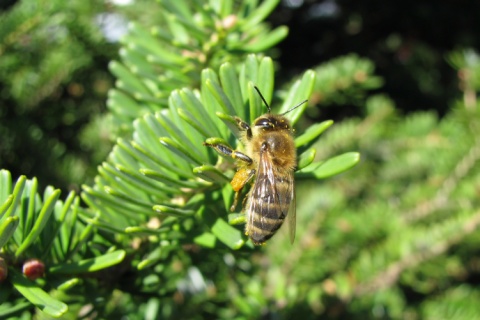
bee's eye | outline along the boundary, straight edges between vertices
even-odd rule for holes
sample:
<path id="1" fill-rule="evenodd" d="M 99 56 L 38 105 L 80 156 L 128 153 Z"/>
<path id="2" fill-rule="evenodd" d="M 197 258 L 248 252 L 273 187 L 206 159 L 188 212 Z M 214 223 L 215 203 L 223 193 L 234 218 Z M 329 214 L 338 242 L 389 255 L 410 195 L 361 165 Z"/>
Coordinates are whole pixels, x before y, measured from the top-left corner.
<path id="1" fill-rule="evenodd" d="M 262 118 L 260 119 L 259 119 L 255 122 L 255 126 L 260 127 L 266 128 L 266 129 L 274 127 L 274 125 L 270 119 Z"/>

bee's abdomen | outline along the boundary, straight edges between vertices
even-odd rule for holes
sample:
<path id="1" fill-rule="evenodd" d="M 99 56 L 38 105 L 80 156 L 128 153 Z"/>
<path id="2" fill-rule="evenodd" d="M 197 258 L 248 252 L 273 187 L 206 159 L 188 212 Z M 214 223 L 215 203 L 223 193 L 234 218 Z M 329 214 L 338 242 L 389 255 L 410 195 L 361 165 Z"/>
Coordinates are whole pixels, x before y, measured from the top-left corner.
<path id="1" fill-rule="evenodd" d="M 271 194 L 252 194 L 249 200 L 250 204 L 248 205 L 247 220 L 246 232 L 255 244 L 261 244 L 270 239 L 281 226 L 287 214 L 291 200 L 291 195 L 285 191 L 288 187 L 289 182 L 279 177 L 277 177 L 275 182 L 277 190 L 277 195 L 275 196 Z M 284 198 L 279 198 L 281 194 Z"/>
<path id="2" fill-rule="evenodd" d="M 265 217 L 260 213 L 254 212 L 247 213 L 253 215 L 252 219 L 252 223 L 247 224 L 247 228 L 246 232 L 255 244 L 261 244 L 265 242 L 272 237 L 275 233 L 281 226 L 284 220 L 278 218 L 274 219 L 270 219 Z"/>

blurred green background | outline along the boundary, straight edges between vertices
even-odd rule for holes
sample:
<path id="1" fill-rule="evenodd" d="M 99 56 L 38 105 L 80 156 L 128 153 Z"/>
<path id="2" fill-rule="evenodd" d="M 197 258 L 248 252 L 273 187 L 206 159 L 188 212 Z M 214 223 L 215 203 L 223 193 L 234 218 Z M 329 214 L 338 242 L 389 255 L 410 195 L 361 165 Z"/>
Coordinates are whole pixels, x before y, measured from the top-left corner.
<path id="1" fill-rule="evenodd" d="M 113 1 L 62 2 L 24 1 L 2 1 L 0 62 L 1 124 L 0 167 L 9 169 L 15 175 L 38 176 L 41 185 L 50 184 L 69 189 L 78 189 L 79 184 L 90 181 L 95 174 L 97 165 L 104 159 L 110 148 L 108 120 L 104 120 L 107 93 L 115 81 L 108 69 L 108 62 L 118 58 L 119 34 L 125 32 L 128 21 L 135 21 L 147 26 L 155 26 L 155 18 L 160 16 L 159 7 L 140 0 L 133 5 L 115 5 Z M 282 84 L 307 69 L 339 56 L 353 52 L 374 62 L 376 73 L 384 78 L 384 85 L 378 90 L 387 94 L 395 101 L 396 107 L 403 114 L 419 110 L 430 110 L 442 117 L 450 109 L 452 101 L 461 95 L 457 70 L 448 63 L 446 56 L 454 50 L 479 48 L 479 28 L 478 22 L 480 5 L 477 1 L 463 1 L 459 4 L 448 1 L 412 1 L 388 4 L 380 1 L 285 1 L 281 2 L 268 19 L 273 26 L 286 25 L 290 28 L 289 36 L 277 46 L 274 55 L 278 64 L 277 83 Z M 355 116 L 364 116 L 364 110 L 350 101 L 322 105 L 321 111 L 311 110 L 312 120 L 328 119 L 339 120 Z"/>
<path id="2" fill-rule="evenodd" d="M 290 319 L 294 317 L 344 319 L 480 319 L 478 307 L 480 271 L 479 194 L 480 126 L 477 97 L 480 86 L 480 1 L 462 1 L 318 1 L 284 0 L 267 19 L 272 26 L 287 25 L 290 30 L 288 37 L 268 53 L 277 63 L 277 86 L 281 87 L 310 68 L 317 72 L 319 78 L 301 126 L 332 118 L 336 123 L 316 144 L 319 159 L 349 151 L 358 151 L 363 156 L 360 164 L 341 176 L 320 182 L 299 181 L 297 191 L 297 241 L 293 248 L 282 234 L 258 252 L 230 253 L 227 249 L 211 259 L 195 249 L 187 255 L 192 267 L 187 271 L 192 278 L 202 269 L 203 288 L 186 288 L 184 283 L 171 290 L 172 306 L 163 316 L 241 318 Z M 64 190 L 79 190 L 81 184 L 90 184 L 120 133 L 116 122 L 106 107 L 108 93 L 117 80 L 108 70 L 108 62 L 119 59 L 120 36 L 130 20 L 146 27 L 155 26 L 162 9 L 152 1 L 117 2 L 113 1 L 23 1 L 0 2 L 0 167 L 10 170 L 14 176 L 38 177 L 40 186 L 53 185 Z M 134 314 L 137 298 L 148 308 L 147 298 L 117 293 L 116 306 Z M 354 83 L 376 78 L 375 84 L 358 88 Z M 226 301 L 230 296 L 237 296 L 238 300 Z"/>

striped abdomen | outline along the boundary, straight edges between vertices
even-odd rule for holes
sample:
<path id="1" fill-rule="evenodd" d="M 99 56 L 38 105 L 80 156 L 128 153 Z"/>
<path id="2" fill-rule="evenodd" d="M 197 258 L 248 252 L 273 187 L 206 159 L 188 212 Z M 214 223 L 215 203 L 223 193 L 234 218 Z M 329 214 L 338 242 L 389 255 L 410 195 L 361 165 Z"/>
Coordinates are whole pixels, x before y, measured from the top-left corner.
<path id="1" fill-rule="evenodd" d="M 281 226 L 287 215 L 293 196 L 293 172 L 271 170 L 266 172 L 260 170 L 249 197 L 246 208 L 247 220 L 246 233 L 252 240 L 256 244 L 261 244 L 270 239 Z"/>

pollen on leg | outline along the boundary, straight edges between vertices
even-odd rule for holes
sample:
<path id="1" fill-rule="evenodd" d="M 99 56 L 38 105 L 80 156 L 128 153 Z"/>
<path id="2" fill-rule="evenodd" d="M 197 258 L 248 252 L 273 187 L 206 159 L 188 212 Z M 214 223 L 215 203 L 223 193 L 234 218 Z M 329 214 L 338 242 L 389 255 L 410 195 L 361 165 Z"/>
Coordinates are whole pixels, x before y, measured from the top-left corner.
<path id="1" fill-rule="evenodd" d="M 231 182 L 230 183 L 232 187 L 233 190 L 237 192 L 238 191 L 242 189 L 251 176 L 250 170 L 246 169 L 247 168 L 242 168 L 236 172 Z"/>

